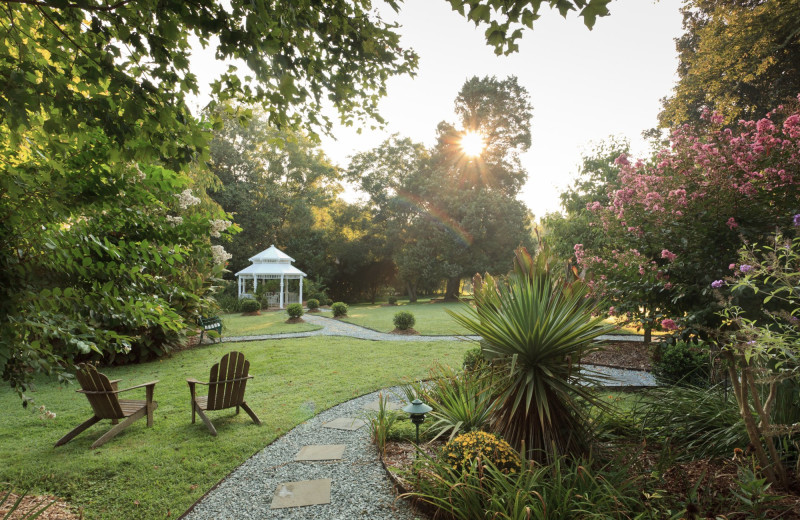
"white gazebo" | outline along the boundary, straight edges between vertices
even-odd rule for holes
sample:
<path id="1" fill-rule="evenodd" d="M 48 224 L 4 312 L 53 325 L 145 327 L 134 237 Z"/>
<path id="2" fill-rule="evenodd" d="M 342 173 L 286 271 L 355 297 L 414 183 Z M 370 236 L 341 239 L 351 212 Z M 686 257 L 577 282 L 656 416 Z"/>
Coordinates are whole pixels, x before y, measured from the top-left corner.
<path id="1" fill-rule="evenodd" d="M 278 293 L 267 293 L 270 303 L 278 303 L 280 308 L 284 308 L 284 304 L 295 303 L 302 303 L 303 278 L 307 275 L 290 264 L 295 260 L 272 245 L 269 248 L 250 258 L 252 265 L 234 274 L 238 279 L 238 299 L 254 297 L 258 287 L 259 281 L 263 282 L 267 280 L 280 280 L 280 289 Z M 288 280 L 299 280 L 299 289 L 297 293 L 289 292 L 288 287 Z M 248 293 L 248 284 L 252 289 L 252 293 Z"/>

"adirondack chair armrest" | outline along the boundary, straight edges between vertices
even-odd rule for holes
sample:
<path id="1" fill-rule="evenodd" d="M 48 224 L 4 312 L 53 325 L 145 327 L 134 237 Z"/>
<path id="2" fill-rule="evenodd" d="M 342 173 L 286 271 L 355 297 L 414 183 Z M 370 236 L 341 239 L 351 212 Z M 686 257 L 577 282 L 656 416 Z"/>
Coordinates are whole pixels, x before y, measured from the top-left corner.
<path id="1" fill-rule="evenodd" d="M 224 380 L 215 381 L 212 383 L 204 383 L 208 385 L 213 384 L 215 385 L 222 384 L 223 384 L 241 381 L 245 381 L 253 378 L 255 376 L 249 375 L 245 377 L 243 377 Z"/>
<path id="2" fill-rule="evenodd" d="M 154 387 L 159 381 L 160 380 L 156 380 L 150 382 L 138 385 L 133 386 L 125 389 L 119 390 L 118 389 L 117 393 L 123 392 L 134 389 L 145 387 Z"/>
<path id="3" fill-rule="evenodd" d="M 209 385 L 209 383 L 205 382 L 199 381 L 193 378 L 187 378 L 187 382 L 190 386 L 194 384 Z"/>

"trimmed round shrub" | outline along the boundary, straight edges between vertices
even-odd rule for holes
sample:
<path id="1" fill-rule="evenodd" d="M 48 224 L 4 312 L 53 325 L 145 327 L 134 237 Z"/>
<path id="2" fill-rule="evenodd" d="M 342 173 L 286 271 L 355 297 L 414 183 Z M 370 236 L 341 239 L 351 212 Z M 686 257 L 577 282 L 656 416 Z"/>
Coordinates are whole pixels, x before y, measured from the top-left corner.
<path id="1" fill-rule="evenodd" d="M 415 323 L 415 318 L 413 314 L 406 311 L 402 311 L 398 312 L 394 315 L 393 322 L 396 328 L 400 330 L 406 330 L 413 327 Z"/>
<path id="2" fill-rule="evenodd" d="M 327 298 L 324 300 L 326 305 L 331 306 L 333 304 L 333 300 L 331 298 Z"/>
<path id="3" fill-rule="evenodd" d="M 388 299 L 388 303 L 391 305 L 396 305 L 398 300 L 396 296 L 389 296 Z"/>
<path id="4" fill-rule="evenodd" d="M 653 373 L 659 383 L 666 384 L 679 384 L 705 387 L 709 385 L 710 365 L 709 357 L 702 344 L 696 346 L 687 342 L 679 341 L 672 344 L 662 343 L 657 346 L 654 354 Z"/>
<path id="5" fill-rule="evenodd" d="M 287 312 L 290 318 L 294 319 L 295 318 L 299 318 L 304 314 L 302 304 L 298 303 L 293 303 L 287 306 Z"/>
<path id="6" fill-rule="evenodd" d="M 308 309 L 311 310 L 315 310 L 319 308 L 319 300 L 315 299 L 308 299 L 306 303 Z"/>
<path id="7" fill-rule="evenodd" d="M 475 461 L 479 459 L 483 462 L 490 461 L 500 471 L 505 474 L 517 473 L 521 469 L 520 457 L 507 442 L 496 435 L 481 431 L 472 431 L 458 436 L 446 444 L 442 452 L 442 460 L 452 467 L 457 472 L 462 473 L 471 469 Z"/>
<path id="8" fill-rule="evenodd" d="M 261 305 L 258 300 L 254 299 L 246 299 L 242 300 L 241 307 L 242 312 L 247 313 L 257 312 L 261 309 Z"/>
<path id="9" fill-rule="evenodd" d="M 331 305 L 332 312 L 334 317 L 342 317 L 347 315 L 348 308 L 346 304 L 342 302 L 336 302 Z"/>
<path id="10" fill-rule="evenodd" d="M 463 364 L 463 368 L 468 371 L 474 370 L 486 361 L 482 351 L 481 347 L 476 347 L 465 352 L 464 357 Z"/>

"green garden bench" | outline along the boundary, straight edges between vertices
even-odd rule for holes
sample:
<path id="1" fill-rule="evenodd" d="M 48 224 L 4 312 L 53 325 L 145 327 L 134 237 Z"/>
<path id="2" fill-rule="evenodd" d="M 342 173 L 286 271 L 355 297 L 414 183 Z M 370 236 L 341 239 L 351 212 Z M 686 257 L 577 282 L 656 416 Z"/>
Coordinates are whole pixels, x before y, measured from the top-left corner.
<path id="1" fill-rule="evenodd" d="M 221 320 L 218 316 L 206 317 L 208 318 L 200 317 L 198 319 L 198 324 L 201 329 L 200 342 L 202 342 L 203 336 L 205 332 L 215 330 L 220 336 L 220 341 L 221 343 L 222 324 Z"/>

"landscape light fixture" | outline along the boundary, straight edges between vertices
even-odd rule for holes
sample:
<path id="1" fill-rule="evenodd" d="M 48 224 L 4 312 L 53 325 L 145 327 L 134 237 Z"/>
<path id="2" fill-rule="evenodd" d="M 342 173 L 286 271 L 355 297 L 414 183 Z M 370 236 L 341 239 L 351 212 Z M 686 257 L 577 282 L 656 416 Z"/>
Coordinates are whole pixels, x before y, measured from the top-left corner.
<path id="1" fill-rule="evenodd" d="M 410 404 L 403 408 L 403 411 L 409 414 L 411 421 L 416 427 L 416 443 L 419 447 L 419 427 L 424 422 L 425 416 L 428 412 L 432 411 L 431 407 L 425 404 L 419 399 L 414 399 Z"/>

